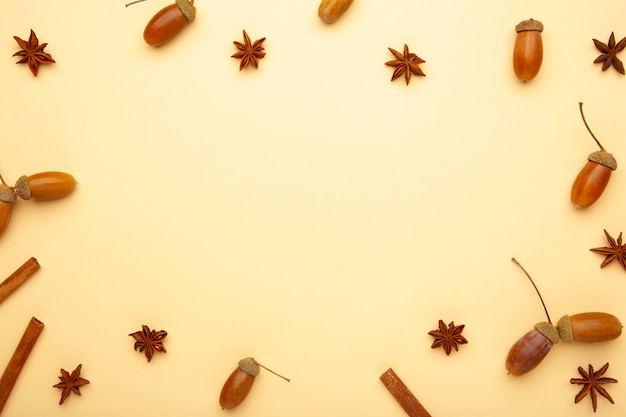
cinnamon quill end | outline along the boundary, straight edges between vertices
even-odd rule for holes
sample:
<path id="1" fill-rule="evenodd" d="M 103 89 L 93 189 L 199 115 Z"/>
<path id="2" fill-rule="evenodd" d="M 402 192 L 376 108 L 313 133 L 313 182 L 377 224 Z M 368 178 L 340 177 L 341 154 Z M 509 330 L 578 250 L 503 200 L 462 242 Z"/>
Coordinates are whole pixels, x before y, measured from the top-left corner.
<path id="1" fill-rule="evenodd" d="M 44 323 L 34 317 L 32 317 L 19 342 L 0 379 L 0 415 L 22 369 L 38 338 L 44 327 Z"/>
<path id="2" fill-rule="evenodd" d="M 0 304 L 7 298 L 20 286 L 31 277 L 34 273 L 40 269 L 40 265 L 35 257 L 31 257 L 4 281 L 0 283 Z"/>

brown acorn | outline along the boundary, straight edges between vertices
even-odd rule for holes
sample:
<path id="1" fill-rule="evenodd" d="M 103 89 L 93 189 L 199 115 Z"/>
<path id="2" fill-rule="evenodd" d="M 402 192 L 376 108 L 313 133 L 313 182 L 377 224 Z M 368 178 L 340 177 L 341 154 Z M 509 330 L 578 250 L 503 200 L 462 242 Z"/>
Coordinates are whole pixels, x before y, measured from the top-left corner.
<path id="1" fill-rule="evenodd" d="M 354 0 L 322 0 L 318 8 L 318 15 L 323 22 L 329 24 L 333 23 L 349 8 L 353 1 Z"/>
<path id="2" fill-rule="evenodd" d="M 232 409 L 240 405 L 248 395 L 253 385 L 255 378 L 259 373 L 261 367 L 276 375 L 288 381 L 291 381 L 260 364 L 253 357 L 248 357 L 239 361 L 238 366 L 230 375 L 226 381 L 221 391 L 219 399 L 219 403 L 222 409 Z"/>
<path id="3" fill-rule="evenodd" d="M 0 236 L 4 233 L 10 221 L 14 205 L 18 197 L 24 200 L 50 200 L 64 197 L 72 193 L 75 187 L 76 182 L 73 176 L 63 172 L 53 171 L 49 171 L 27 176 L 23 176 L 18 179 L 14 187 L 7 185 L 0 174 Z"/>
<path id="4" fill-rule="evenodd" d="M 76 182 L 73 176 L 63 172 L 53 171 L 49 171 L 21 177 L 16 181 L 15 190 L 18 196 L 25 200 L 35 199 L 38 200 L 48 200 L 62 198 L 72 193 L 75 187 Z"/>
<path id="5" fill-rule="evenodd" d="M 517 78 L 525 82 L 531 80 L 536 77 L 541 67 L 543 58 L 543 48 L 542 37 L 543 25 L 539 20 L 529 19 L 521 22 L 515 27 L 517 34 L 514 48 L 513 59 L 513 66 Z"/>
<path id="6" fill-rule="evenodd" d="M 577 209 L 583 209 L 588 207 L 597 201 L 607 186 L 612 173 L 617 167 L 617 163 L 613 155 L 607 152 L 592 132 L 587 123 L 582 108 L 583 104 L 582 101 L 579 105 L 581 115 L 584 123 L 587 129 L 600 148 L 600 150 L 592 153 L 588 156 L 588 161 L 579 173 L 573 184 L 571 192 L 571 201 Z"/>
<path id="7" fill-rule="evenodd" d="M 157 47 L 162 45 L 170 41 L 184 29 L 187 25 L 195 20 L 196 10 L 194 4 L 194 0 L 175 0 L 175 3 L 168 5 L 155 14 L 145 27 L 143 36 L 147 44 Z M 146 0 L 137 0 L 125 5 L 127 7 L 133 4 L 141 2 Z"/>

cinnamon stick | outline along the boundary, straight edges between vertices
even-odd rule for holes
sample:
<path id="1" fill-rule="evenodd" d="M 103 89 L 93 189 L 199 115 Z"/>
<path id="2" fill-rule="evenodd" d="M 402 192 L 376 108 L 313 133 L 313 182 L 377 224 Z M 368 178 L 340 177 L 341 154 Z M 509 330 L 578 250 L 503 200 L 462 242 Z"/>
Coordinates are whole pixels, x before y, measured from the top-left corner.
<path id="1" fill-rule="evenodd" d="M 411 392 L 408 388 L 390 367 L 387 371 L 380 376 L 382 382 L 410 417 L 432 417 L 428 412 Z"/>
<path id="2" fill-rule="evenodd" d="M 37 260 L 33 257 L 32 257 L 0 284 L 0 303 L 1 303 L 37 271 L 41 268 Z"/>
<path id="3" fill-rule="evenodd" d="M 6 403 L 6 402 L 25 363 L 40 334 L 44 327 L 44 323 L 33 317 L 32 317 L 26 329 L 0 379 L 0 415 Z"/>

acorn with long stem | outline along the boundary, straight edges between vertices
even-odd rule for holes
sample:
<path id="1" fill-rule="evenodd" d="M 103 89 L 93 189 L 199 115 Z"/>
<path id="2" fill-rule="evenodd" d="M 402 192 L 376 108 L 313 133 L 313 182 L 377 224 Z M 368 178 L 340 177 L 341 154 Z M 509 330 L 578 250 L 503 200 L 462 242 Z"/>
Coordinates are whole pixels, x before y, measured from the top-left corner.
<path id="1" fill-rule="evenodd" d="M 612 154 L 608 153 L 591 130 L 585 118 L 583 111 L 583 103 L 579 102 L 580 113 L 586 128 L 601 150 L 591 153 L 588 157 L 588 161 L 576 178 L 573 184 L 571 192 L 571 201 L 577 209 L 583 209 L 588 207 L 597 201 L 607 186 L 612 173 L 617 167 L 617 163 Z"/>
<path id="2" fill-rule="evenodd" d="M 600 312 L 589 312 L 562 316 L 555 327 L 552 323 L 547 308 L 537 287 L 529 274 L 516 259 L 512 257 L 512 261 L 520 268 L 531 282 L 541 301 L 548 321 L 538 323 L 512 346 L 507 356 L 505 366 L 508 372 L 514 376 L 521 376 L 535 369 L 560 339 L 567 343 L 574 342 L 593 343 L 614 340 L 622 334 L 622 325 L 619 319 L 612 314 Z"/>
<path id="3" fill-rule="evenodd" d="M 248 357 L 239 361 L 238 366 L 231 374 L 226 381 L 220 394 L 219 402 L 222 409 L 232 409 L 240 405 L 245 399 L 249 393 L 256 377 L 262 368 L 289 382 L 289 379 L 271 370 L 259 363 L 254 358 Z"/>

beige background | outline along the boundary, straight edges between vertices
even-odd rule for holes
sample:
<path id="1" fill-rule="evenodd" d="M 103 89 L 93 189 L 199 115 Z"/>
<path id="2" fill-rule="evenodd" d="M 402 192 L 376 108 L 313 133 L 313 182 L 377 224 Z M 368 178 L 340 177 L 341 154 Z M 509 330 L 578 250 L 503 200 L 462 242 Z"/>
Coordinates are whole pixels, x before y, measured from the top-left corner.
<path id="1" fill-rule="evenodd" d="M 56 169 L 74 174 L 80 184 L 68 199 L 44 203 L 18 201 L 10 226 L 0 240 L 0 277 L 6 277 L 30 256 L 37 256 L 43 269 L 0 306 L 0 366 L 4 368 L 31 315 L 47 324 L 3 412 L 7 416 L 257 416 L 401 416 L 406 415 L 377 378 L 391 366 L 434 416 L 592 416 L 590 398 L 575 406 L 577 387 L 569 384 L 578 366 L 611 364 L 607 375 L 621 381 L 608 387 L 616 405 L 599 397 L 597 415 L 622 416 L 626 410 L 626 338 L 593 346 L 558 344 L 535 372 L 520 378 L 508 376 L 503 363 L 511 345 L 545 316 L 533 288 L 510 258 L 516 256 L 536 279 L 553 318 L 586 311 L 606 311 L 626 320 L 626 274 L 616 262 L 601 271 L 602 257 L 587 249 L 607 245 L 602 230 L 626 233 L 626 176 L 619 168 L 599 203 L 580 213 L 568 203 L 571 184 L 595 146 L 578 115 L 578 101 L 583 101 L 590 126 L 619 162 L 626 161 L 625 78 L 612 69 L 602 73 L 591 38 L 626 37 L 626 3 L 619 1 L 442 1 L 357 0 L 339 22 L 327 27 L 317 17 L 317 1 L 197 1 L 197 20 L 164 48 L 150 48 L 141 38 L 146 22 L 169 1 L 153 0 L 125 9 L 123 1 L 70 1 L 26 0 L 5 5 L 0 16 L 0 112 L 2 119 L 0 171 L 10 185 L 21 175 Z M 531 17 L 544 21 L 544 65 L 537 79 L 524 85 L 514 77 L 511 60 L 517 22 Z M 248 355 L 292 379 L 290 384 L 262 371 L 248 399 L 236 411 L 221 411 L 217 402 L 221 386 L 240 359 Z M 37 78 L 10 56 L 19 49 L 11 36 L 27 37 L 32 27 L 58 63 L 41 68 Z M 400 50 L 406 42 L 424 60 L 425 78 L 391 81 L 388 46 Z M 440 319 L 464 325 L 469 343 L 448 357 L 439 349 L 431 351 L 428 333 Z M 149 365 L 127 335 L 143 325 L 168 331 L 166 355 L 157 355 Z M 261 69 L 239 72 L 232 41 L 242 39 L 242 28 L 254 39 L 267 36 Z M 70 370 L 80 363 L 90 384 L 60 407 L 56 383 L 60 367 Z"/>

